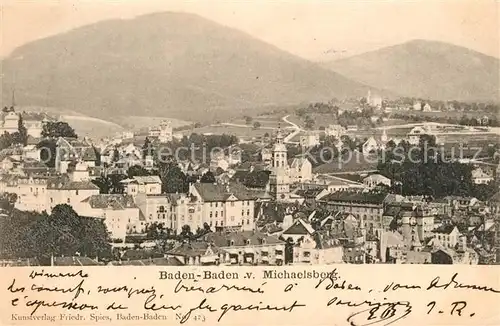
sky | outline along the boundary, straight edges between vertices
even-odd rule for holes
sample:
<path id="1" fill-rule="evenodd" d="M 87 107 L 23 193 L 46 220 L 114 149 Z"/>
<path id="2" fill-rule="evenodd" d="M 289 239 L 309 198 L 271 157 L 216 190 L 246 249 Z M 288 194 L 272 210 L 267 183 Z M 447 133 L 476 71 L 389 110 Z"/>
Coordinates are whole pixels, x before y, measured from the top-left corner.
<path id="1" fill-rule="evenodd" d="M 500 0 L 452 0 L 386 1 L 382 0 L 306 1 L 293 0 L 281 1 L 226 1 L 218 0 L 188 1 L 166 0 L 159 1 L 141 0 L 76 0 L 1 0 L 0 56 L 6 56 L 15 48 L 31 41 L 67 31 L 77 27 L 108 19 L 127 19 L 152 12 L 175 11 L 194 13 L 223 25 L 238 29 L 289 52 L 310 60 L 332 60 L 416 39 L 436 40 L 463 46 L 499 58 L 500 10 Z"/>

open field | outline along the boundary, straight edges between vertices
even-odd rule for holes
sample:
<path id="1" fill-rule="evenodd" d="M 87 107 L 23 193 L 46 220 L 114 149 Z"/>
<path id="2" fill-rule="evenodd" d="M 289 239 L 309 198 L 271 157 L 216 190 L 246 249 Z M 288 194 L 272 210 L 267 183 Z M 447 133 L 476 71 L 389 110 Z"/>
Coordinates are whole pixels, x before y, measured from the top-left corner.
<path id="1" fill-rule="evenodd" d="M 164 117 L 158 117 L 136 116 L 123 116 L 115 118 L 116 123 L 119 124 L 128 130 L 137 130 L 144 129 L 158 125 L 164 120 L 170 121 L 173 128 L 176 128 L 192 124 L 192 122 Z"/>
<path id="2" fill-rule="evenodd" d="M 205 134 L 229 134 L 234 135 L 238 137 L 250 138 L 255 137 L 262 137 L 265 133 L 272 134 L 273 130 L 258 128 L 260 129 L 255 129 L 250 126 L 248 127 L 241 127 L 222 125 L 213 125 L 181 131 L 182 135 L 188 135 L 192 133 Z"/>
<path id="3" fill-rule="evenodd" d="M 76 132 L 78 136 L 87 136 L 95 139 L 112 135 L 117 132 L 125 131 L 125 128 L 115 123 L 95 118 L 83 116 L 65 115 L 60 115 L 61 120 L 66 122 L 73 127 Z"/>

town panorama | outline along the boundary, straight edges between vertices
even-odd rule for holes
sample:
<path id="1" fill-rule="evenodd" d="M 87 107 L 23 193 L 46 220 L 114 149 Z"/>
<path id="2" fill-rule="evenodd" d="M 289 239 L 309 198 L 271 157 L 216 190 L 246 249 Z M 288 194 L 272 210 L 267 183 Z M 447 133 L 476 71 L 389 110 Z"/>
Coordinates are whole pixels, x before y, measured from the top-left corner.
<path id="1" fill-rule="evenodd" d="M 167 13 L 99 23 L 28 44 L 2 59 L 2 101 L 0 116 L 0 266 L 267 266 L 268 279 L 287 273 L 286 266 L 349 264 L 496 264 L 500 262 L 500 129 L 498 91 L 491 72 L 498 74 L 498 59 L 450 44 L 421 40 L 412 41 L 366 54 L 371 60 L 337 60 L 329 66 L 299 58 L 242 33 L 191 14 Z M 370 63 L 378 78 L 371 80 L 352 74 L 356 62 Z M 409 71 L 411 67 L 422 69 L 416 76 Z M 391 64 L 375 64 L 391 57 Z M 424 66 L 423 59 L 434 62 Z"/>

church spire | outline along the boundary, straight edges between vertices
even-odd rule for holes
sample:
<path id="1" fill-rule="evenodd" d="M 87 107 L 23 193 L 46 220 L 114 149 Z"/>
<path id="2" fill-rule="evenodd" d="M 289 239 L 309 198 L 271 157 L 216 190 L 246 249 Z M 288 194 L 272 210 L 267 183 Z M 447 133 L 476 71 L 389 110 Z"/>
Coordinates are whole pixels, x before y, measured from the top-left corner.
<path id="1" fill-rule="evenodd" d="M 276 140 L 278 144 L 282 144 L 283 142 L 283 135 L 281 129 L 281 125 L 279 121 L 277 134 L 276 136 Z"/>
<path id="2" fill-rule="evenodd" d="M 12 92 L 12 106 L 15 107 L 15 89 L 13 89 Z"/>

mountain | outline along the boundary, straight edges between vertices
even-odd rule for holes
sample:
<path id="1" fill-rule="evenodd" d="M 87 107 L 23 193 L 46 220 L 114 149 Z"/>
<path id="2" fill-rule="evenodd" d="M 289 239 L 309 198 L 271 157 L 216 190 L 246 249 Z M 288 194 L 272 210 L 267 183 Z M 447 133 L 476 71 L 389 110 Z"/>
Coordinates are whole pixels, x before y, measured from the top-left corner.
<path id="1" fill-rule="evenodd" d="M 239 31 L 228 28 L 192 14 L 166 12 L 141 16 L 127 20 L 107 20 L 27 44 L 17 49 L 2 62 L 3 76 L 3 102 L 10 105 L 13 84 L 15 80 L 16 101 L 23 105 L 39 105 L 65 108 L 103 119 L 126 115 L 159 116 L 199 121 L 223 119 L 247 110 L 262 111 L 268 106 L 286 105 L 366 94 L 368 88 L 316 64 L 297 57 Z"/>
<path id="2" fill-rule="evenodd" d="M 403 44 L 393 46 L 335 61 L 327 62 L 324 66 L 349 78 L 381 89 L 385 89 L 401 95 L 441 100 L 500 100 L 499 74 L 500 70 L 499 59 L 485 55 L 463 47 L 435 41 L 414 40 Z"/>

